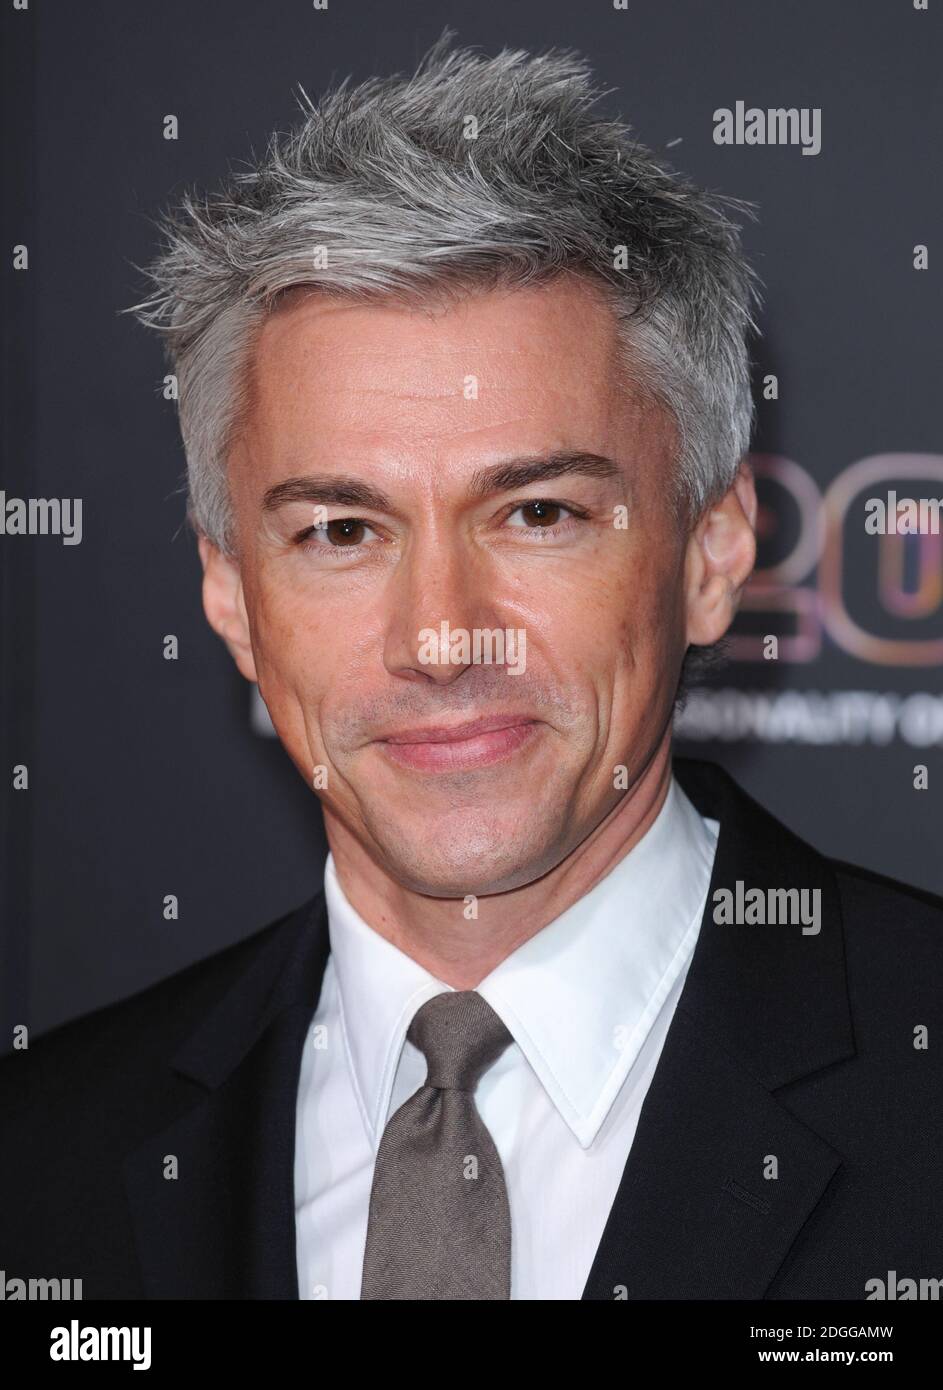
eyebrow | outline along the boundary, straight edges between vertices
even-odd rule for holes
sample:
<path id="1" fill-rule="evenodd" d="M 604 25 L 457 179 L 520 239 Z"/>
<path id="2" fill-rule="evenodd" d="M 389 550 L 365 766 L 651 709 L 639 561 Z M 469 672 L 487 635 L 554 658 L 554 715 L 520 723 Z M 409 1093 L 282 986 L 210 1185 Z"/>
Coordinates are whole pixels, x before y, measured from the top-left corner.
<path id="1" fill-rule="evenodd" d="M 601 479 L 621 478 L 621 469 L 614 459 L 590 452 L 563 450 L 546 455 L 514 458 L 475 472 L 470 480 L 469 496 L 479 498 L 572 474 Z M 394 508 L 391 499 L 381 490 L 353 476 L 312 475 L 291 478 L 268 489 L 262 498 L 263 512 L 272 512 L 285 505 L 300 502 L 327 505 L 360 507 L 377 511 L 392 512 Z"/>

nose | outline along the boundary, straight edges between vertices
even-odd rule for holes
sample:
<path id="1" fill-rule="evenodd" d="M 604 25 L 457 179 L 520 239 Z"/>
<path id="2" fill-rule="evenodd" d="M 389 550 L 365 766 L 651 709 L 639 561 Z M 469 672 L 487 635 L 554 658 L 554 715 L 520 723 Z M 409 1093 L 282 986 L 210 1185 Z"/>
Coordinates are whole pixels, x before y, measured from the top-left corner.
<path id="1" fill-rule="evenodd" d="M 458 541 L 441 535 L 415 544 L 401 562 L 390 593 L 390 612 L 384 654 L 385 665 L 392 674 L 413 680 L 448 685 L 457 680 L 474 660 L 474 643 L 471 638 L 476 628 L 496 625 L 491 621 L 487 560 Z"/>

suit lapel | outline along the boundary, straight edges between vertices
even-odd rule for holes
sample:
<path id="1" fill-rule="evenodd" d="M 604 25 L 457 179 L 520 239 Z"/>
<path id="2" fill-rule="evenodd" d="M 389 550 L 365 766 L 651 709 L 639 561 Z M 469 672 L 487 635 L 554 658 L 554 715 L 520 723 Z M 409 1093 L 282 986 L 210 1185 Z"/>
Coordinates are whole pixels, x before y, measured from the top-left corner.
<path id="1" fill-rule="evenodd" d="M 826 1066 L 855 1055 L 845 976 L 843 934 L 837 887 L 828 862 L 764 811 L 716 766 L 678 758 L 674 772 L 699 811 L 719 821 L 720 833 L 706 910 L 688 976 L 645 1102 L 619 1189 L 583 1294 L 583 1299 L 652 1298 L 761 1299 L 841 1165 L 841 1156 L 790 1111 L 788 1100 L 774 1093 Z M 714 890 L 735 887 L 738 878 L 749 888 L 803 888 L 820 893 L 821 930 L 804 936 L 799 925 L 719 925 L 713 921 Z M 775 1161 L 777 1177 L 766 1178 Z"/>
<path id="2" fill-rule="evenodd" d="M 627 1165 L 582 1299 L 762 1299 L 797 1234 L 818 1203 L 840 1162 L 839 1154 L 792 1116 L 757 1081 L 701 1031 L 680 1004 L 644 1106 Z M 765 1181 L 763 1174 L 771 1156 L 777 1161 L 778 1178 Z"/>
<path id="3" fill-rule="evenodd" d="M 304 1040 L 318 999 L 328 948 L 326 913 L 321 895 L 271 931 L 249 966 L 173 1058 L 163 1104 L 175 1117 L 138 1145 L 125 1161 L 125 1182 L 145 1293 L 148 1298 L 248 1298 L 293 1299 L 298 1297 L 294 1219 L 294 1151 L 297 1086 Z M 176 1160 L 177 1177 L 164 1178 L 170 1157 Z"/>

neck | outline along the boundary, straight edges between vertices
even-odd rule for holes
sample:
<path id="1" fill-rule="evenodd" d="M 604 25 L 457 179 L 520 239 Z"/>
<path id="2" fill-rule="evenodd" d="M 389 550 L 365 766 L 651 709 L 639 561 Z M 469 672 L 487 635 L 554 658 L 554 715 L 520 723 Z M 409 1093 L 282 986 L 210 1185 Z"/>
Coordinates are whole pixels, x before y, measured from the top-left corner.
<path id="1" fill-rule="evenodd" d="M 440 980 L 456 989 L 473 989 L 510 954 L 593 889 L 644 836 L 663 807 L 671 781 L 670 729 L 649 764 L 618 804 L 580 844 L 554 868 L 532 882 L 512 890 L 477 899 L 478 918 L 469 922 L 456 909 L 455 900 L 427 896 L 404 887 L 377 865 L 354 836 L 333 817 L 325 816 L 326 831 L 338 879 L 349 902 L 368 925 Z"/>

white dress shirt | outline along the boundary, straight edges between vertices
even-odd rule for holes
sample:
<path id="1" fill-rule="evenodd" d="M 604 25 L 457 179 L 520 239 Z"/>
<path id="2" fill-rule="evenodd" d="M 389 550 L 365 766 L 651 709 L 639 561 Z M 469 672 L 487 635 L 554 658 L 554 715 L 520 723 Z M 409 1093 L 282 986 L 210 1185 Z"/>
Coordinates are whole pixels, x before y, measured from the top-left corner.
<path id="1" fill-rule="evenodd" d="M 507 1183 L 512 1235 L 511 1299 L 580 1299 L 624 1170 L 643 1102 L 682 988 L 705 908 L 718 832 L 718 822 L 702 817 L 673 778 L 664 805 L 647 833 L 592 890 L 507 957 L 476 987 L 508 1028 L 514 1040 L 476 1085 L 475 1102 L 501 1158 Z M 302 1060 L 297 1105 L 294 1192 L 300 1298 L 359 1299 L 375 1154 L 388 1117 L 425 1082 L 426 1059 L 404 1035 L 417 1009 L 449 987 L 371 928 L 347 902 L 329 854 L 324 878 L 331 950 Z"/>

